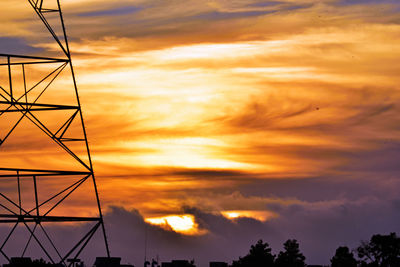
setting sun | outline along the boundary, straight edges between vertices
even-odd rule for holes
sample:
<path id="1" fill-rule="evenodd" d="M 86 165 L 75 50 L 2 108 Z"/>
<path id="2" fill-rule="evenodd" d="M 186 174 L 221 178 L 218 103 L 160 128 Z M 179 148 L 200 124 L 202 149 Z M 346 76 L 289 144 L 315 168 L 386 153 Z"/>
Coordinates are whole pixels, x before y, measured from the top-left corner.
<path id="1" fill-rule="evenodd" d="M 195 223 L 195 219 L 193 215 L 173 215 L 169 216 L 153 218 L 147 218 L 144 220 L 152 224 L 160 226 L 164 228 L 170 228 L 174 231 L 178 232 L 179 233 L 190 235 L 197 235 L 205 232 L 199 230 L 198 227 L 199 226 Z"/>
<path id="2" fill-rule="evenodd" d="M 261 221 L 266 221 L 277 216 L 275 213 L 267 211 L 260 211 L 242 210 L 237 210 L 233 211 L 222 211 L 221 214 L 227 218 L 230 219 L 235 219 L 243 217 L 248 218 L 252 218 Z"/>

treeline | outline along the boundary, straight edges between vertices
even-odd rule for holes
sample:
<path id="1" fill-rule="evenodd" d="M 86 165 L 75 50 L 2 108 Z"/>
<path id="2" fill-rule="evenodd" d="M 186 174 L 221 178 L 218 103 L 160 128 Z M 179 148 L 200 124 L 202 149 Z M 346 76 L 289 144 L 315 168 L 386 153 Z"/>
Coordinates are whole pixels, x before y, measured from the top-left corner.
<path id="1" fill-rule="evenodd" d="M 400 267 L 400 238 L 394 233 L 387 235 L 381 235 L 379 234 L 373 235 L 369 241 L 362 241 L 358 247 L 351 250 L 345 246 L 338 247 L 330 260 L 331 267 Z M 289 239 L 283 245 L 283 250 L 276 255 L 272 254 L 269 244 L 260 240 L 256 244 L 252 245 L 247 255 L 233 261 L 229 267 L 306 267 L 306 257 L 301 253 L 298 241 L 294 239 Z M 53 266 L 57 267 L 66 266 L 61 264 L 50 264 L 41 259 L 32 261 L 28 263 L 16 262 L 4 265 L 8 267 L 48 267 Z M 192 267 L 196 267 L 194 261 L 186 261 L 183 266 L 181 260 L 179 266 Z M 74 266 L 86 266 L 82 263 Z"/>
<path id="2" fill-rule="evenodd" d="M 352 250 L 345 246 L 338 247 L 330 260 L 332 267 L 400 267 L 400 238 L 394 233 L 387 235 L 382 235 L 378 234 L 371 237 L 370 241 L 362 241 L 358 247 Z M 232 263 L 231 267 L 304 267 L 308 266 L 305 262 L 306 258 L 300 251 L 298 240 L 290 239 L 284 243 L 283 251 L 276 255 L 272 254 L 268 243 L 259 240 L 256 244 L 251 246 L 249 253 L 245 256 L 240 258 Z"/>

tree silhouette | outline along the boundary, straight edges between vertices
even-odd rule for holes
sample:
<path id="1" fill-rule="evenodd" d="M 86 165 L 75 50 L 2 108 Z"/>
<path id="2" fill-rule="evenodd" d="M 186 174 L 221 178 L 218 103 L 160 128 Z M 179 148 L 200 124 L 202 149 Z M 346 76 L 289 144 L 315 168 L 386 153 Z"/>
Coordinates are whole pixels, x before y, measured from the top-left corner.
<path id="1" fill-rule="evenodd" d="M 355 258 L 354 257 L 353 253 L 350 252 L 348 247 L 346 246 L 342 247 L 340 247 L 336 249 L 336 252 L 334 256 L 332 257 L 331 262 L 331 267 L 357 267 L 357 262 Z"/>
<path id="2" fill-rule="evenodd" d="M 284 244 L 284 250 L 286 251 L 281 251 L 278 256 L 275 262 L 275 266 L 280 267 L 304 267 L 306 266 L 305 261 L 305 256 L 300 252 L 299 247 L 297 240 L 293 239 L 288 239 Z"/>
<path id="3" fill-rule="evenodd" d="M 248 254 L 242 258 L 241 256 L 238 261 L 234 261 L 232 265 L 232 267 L 270 267 L 274 266 L 274 260 L 275 256 L 271 254 L 271 248 L 270 248 L 268 243 L 264 243 L 262 242 L 264 241 L 260 240 L 254 245 L 252 245 Z"/>
<path id="4" fill-rule="evenodd" d="M 369 243 L 364 242 L 357 248 L 358 256 L 361 260 L 361 266 L 368 266 L 391 267 L 396 267 L 400 266 L 400 239 L 394 232 L 389 235 L 373 235 Z"/>

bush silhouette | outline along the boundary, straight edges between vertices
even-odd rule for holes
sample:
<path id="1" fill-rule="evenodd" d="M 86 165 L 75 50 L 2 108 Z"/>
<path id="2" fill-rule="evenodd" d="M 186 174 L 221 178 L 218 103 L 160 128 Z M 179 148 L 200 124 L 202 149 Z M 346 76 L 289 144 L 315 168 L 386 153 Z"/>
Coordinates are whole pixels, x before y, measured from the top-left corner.
<path id="1" fill-rule="evenodd" d="M 297 240 L 293 239 L 288 239 L 284 244 L 284 250 L 283 252 L 281 251 L 278 256 L 275 262 L 275 266 L 280 267 L 304 267 L 306 266 L 305 261 L 305 256 L 300 252 L 299 247 Z"/>
<path id="2" fill-rule="evenodd" d="M 254 245 L 252 245 L 248 254 L 242 258 L 241 256 L 238 261 L 234 261 L 232 265 L 232 267 L 270 267 L 274 266 L 274 260 L 275 256 L 271 254 L 271 248 L 270 248 L 268 243 L 264 243 L 262 242 L 264 241 L 260 240 Z"/>
<path id="3" fill-rule="evenodd" d="M 361 260 L 361 266 L 368 266 L 391 267 L 396 267 L 400 266 L 400 238 L 394 233 L 387 235 L 381 235 L 377 234 L 372 236 L 369 242 L 363 242 L 357 249 L 358 256 Z"/>
<path id="4" fill-rule="evenodd" d="M 335 255 L 332 257 L 331 262 L 331 267 L 357 267 L 357 262 L 355 258 L 354 257 L 353 252 L 352 254 L 347 246 L 343 246 L 345 247 L 341 247 L 337 248 Z"/>

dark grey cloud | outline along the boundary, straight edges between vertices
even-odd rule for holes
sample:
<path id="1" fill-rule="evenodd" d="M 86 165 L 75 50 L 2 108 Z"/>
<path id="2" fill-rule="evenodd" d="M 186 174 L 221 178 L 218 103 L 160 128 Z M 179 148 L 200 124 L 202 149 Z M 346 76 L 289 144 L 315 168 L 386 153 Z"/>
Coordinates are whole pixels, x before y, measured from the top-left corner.
<path id="1" fill-rule="evenodd" d="M 107 16 L 118 16 L 130 14 L 131 14 L 139 11 L 143 9 L 141 7 L 131 6 L 122 6 L 122 7 L 107 9 L 95 11 L 89 11 L 81 13 L 78 14 L 78 16 L 88 17 Z"/>
<path id="2" fill-rule="evenodd" d="M 309 264 L 326 264 L 336 248 L 341 245 L 347 245 L 353 248 L 357 246 L 360 240 L 367 239 L 374 233 L 387 233 L 400 230 L 397 222 L 400 220 L 398 200 L 394 199 L 390 202 L 383 202 L 378 199 L 371 198 L 361 202 L 325 203 L 315 204 L 277 205 L 271 208 L 280 212 L 280 217 L 266 222 L 262 222 L 248 218 L 240 218 L 233 221 L 216 214 L 208 213 L 195 208 L 184 208 L 183 212 L 195 215 L 198 224 L 204 229 L 208 230 L 207 234 L 199 236 L 185 236 L 147 224 L 143 220 L 142 216 L 136 211 L 128 211 L 122 208 L 112 207 L 106 217 L 106 223 L 112 254 L 123 257 L 124 261 L 133 263 L 138 266 L 143 265 L 145 237 L 147 235 L 147 249 L 149 258 L 159 256 L 161 260 L 166 261 L 173 259 L 195 259 L 199 267 L 205 267 L 211 260 L 230 261 L 246 254 L 251 244 L 255 243 L 259 238 L 271 244 L 274 253 L 278 253 L 284 241 L 289 238 L 295 238 L 299 240 L 301 249 L 307 258 Z M 87 226 L 81 226 L 67 232 L 69 237 L 57 236 L 58 242 L 62 239 L 66 242 L 77 238 L 79 234 L 83 233 Z M 84 256 L 89 259 L 104 250 L 98 235 L 93 245 Z M 63 229 L 52 229 L 51 232 L 58 231 Z"/>
<path id="3" fill-rule="evenodd" d="M 360 171 L 368 173 L 371 175 L 379 176 L 383 176 L 391 174 L 395 177 L 397 176 L 400 170 L 400 167 L 397 160 L 400 155 L 400 145 L 399 141 L 387 139 L 381 141 L 379 148 L 369 151 L 363 151 L 353 152 L 352 156 L 349 160 L 347 165 L 341 167 L 340 170 L 343 170 L 355 173 Z"/>
<path id="4" fill-rule="evenodd" d="M 43 49 L 31 46 L 29 44 L 25 39 L 16 37 L 0 37 L 0 44 L 1 42 L 0 50 L 0 54 L 14 54 L 19 55 L 24 54 L 34 54 L 39 53 L 44 51 Z"/>
<path id="5" fill-rule="evenodd" d="M 248 253 L 250 245 L 261 239 L 269 243 L 273 249 L 273 253 L 278 253 L 284 241 L 289 238 L 295 238 L 299 240 L 301 249 L 307 258 L 308 264 L 326 264 L 338 246 L 345 245 L 355 248 L 361 240 L 369 239 L 372 234 L 379 233 L 399 232 L 400 208 L 400 199 L 395 197 L 376 197 L 372 194 L 353 200 L 344 198 L 330 201 L 306 201 L 290 204 L 277 202 L 266 205 L 265 209 L 279 213 L 279 217 L 263 222 L 249 218 L 240 218 L 232 221 L 218 214 L 206 212 L 200 209 L 191 207 L 182 207 L 182 213 L 194 215 L 197 223 L 201 229 L 207 230 L 207 234 L 196 236 L 186 236 L 145 223 L 141 214 L 135 210 L 129 211 L 120 207 L 110 207 L 105 217 L 107 232 L 113 256 L 121 256 L 125 262 L 129 262 L 139 266 L 143 264 L 145 240 L 147 235 L 147 254 L 148 258 L 159 256 L 162 261 L 168 261 L 172 259 L 195 259 L 199 267 L 208 266 L 208 261 L 230 261 Z M 77 225 L 70 228 L 48 226 L 48 233 L 55 238 L 55 243 L 64 247 L 74 242 L 88 229 L 88 225 Z M 101 241 L 101 234 L 99 233 L 82 257 L 90 264 L 95 255 L 104 255 L 104 247 Z M 39 255 L 39 248 L 34 245 L 28 250 L 28 255 Z M 13 242 L 5 250 L 9 252 L 18 247 L 18 242 Z M 310 182 L 308 186 L 316 191 L 322 189 L 314 186 Z M 23 229 L 16 234 L 23 236 Z M 6 229 L 2 228 L 3 235 L 7 233 Z M 282 186 L 289 186 L 285 181 Z M 293 187 L 300 185 L 295 183 Z"/>
<path id="6" fill-rule="evenodd" d="M 228 12 L 212 11 L 214 12 L 209 12 L 200 14 L 192 17 L 192 19 L 219 20 L 224 20 L 237 18 L 250 17 L 259 16 L 268 14 L 276 12 L 277 11 L 252 11 L 232 12 Z"/>
<path id="7" fill-rule="evenodd" d="M 82 36 L 81 32 L 85 32 L 84 38 L 99 39 L 110 36 L 125 37 L 138 39 L 150 37 L 168 39 L 163 41 L 166 46 L 171 37 L 178 41 L 173 36 L 179 37 L 181 41 L 188 38 L 193 42 L 197 42 L 195 36 L 207 34 L 210 38 L 215 34 L 211 29 L 225 28 L 227 21 L 233 22 L 245 19 L 251 20 L 263 16 L 267 16 L 281 12 L 283 13 L 310 8 L 314 4 L 296 4 L 285 2 L 277 1 L 254 3 L 249 5 L 249 3 L 234 3 L 222 4 L 220 9 L 204 3 L 196 2 L 188 3 L 192 8 L 186 7 L 183 10 L 179 5 L 179 1 L 164 2 L 156 1 L 150 1 L 145 4 L 133 6 L 126 3 L 121 3 L 122 7 L 115 8 L 109 5 L 105 5 L 101 6 L 101 10 L 90 10 L 90 7 L 85 7 L 84 11 L 75 16 L 69 23 L 72 36 Z M 237 34 L 236 29 L 230 29 L 231 35 Z M 226 35 L 228 29 L 224 29 L 224 35 Z"/>
<path id="8" fill-rule="evenodd" d="M 339 0 L 337 3 L 337 4 L 342 5 L 369 5 L 386 4 L 398 4 L 398 1 L 394 0 L 356 0 Z"/>
<path id="9" fill-rule="evenodd" d="M 183 211 L 195 215 L 197 221 L 201 227 L 208 229 L 209 233 L 203 236 L 187 238 L 180 235 L 153 229 L 148 232 L 148 237 L 150 241 L 150 255 L 159 254 L 162 259 L 193 258 L 202 266 L 207 266 L 208 260 L 221 260 L 230 261 L 246 254 L 251 244 L 260 238 L 270 243 L 276 253 L 280 250 L 284 241 L 289 238 L 297 238 L 300 242 L 302 250 L 306 256 L 308 263 L 327 263 L 337 247 L 344 244 L 353 247 L 357 246 L 362 239 L 368 239 L 374 233 L 386 233 L 400 230 L 397 223 L 400 219 L 398 211 L 398 200 L 394 199 L 390 202 L 384 202 L 377 199 L 371 198 L 362 202 L 322 203 L 314 205 L 310 204 L 281 205 L 279 211 L 280 217 L 264 223 L 253 219 L 243 218 L 234 221 L 228 220 L 221 216 L 203 212 L 197 209 L 187 208 Z M 127 212 L 119 209 L 113 210 L 114 215 L 109 218 L 117 225 L 117 218 L 121 216 L 132 216 Z M 120 233 L 110 231 L 110 236 L 114 236 L 112 242 L 118 242 L 115 236 L 123 236 L 123 227 L 119 227 Z M 134 251 L 143 249 L 143 235 Z M 140 229 L 132 229 L 128 232 L 132 235 Z"/>
<path id="10" fill-rule="evenodd" d="M 261 2 L 252 3 L 248 4 L 248 6 L 253 7 L 264 7 L 275 6 L 280 4 L 284 4 L 286 2 L 278 1 L 259 1 Z"/>

